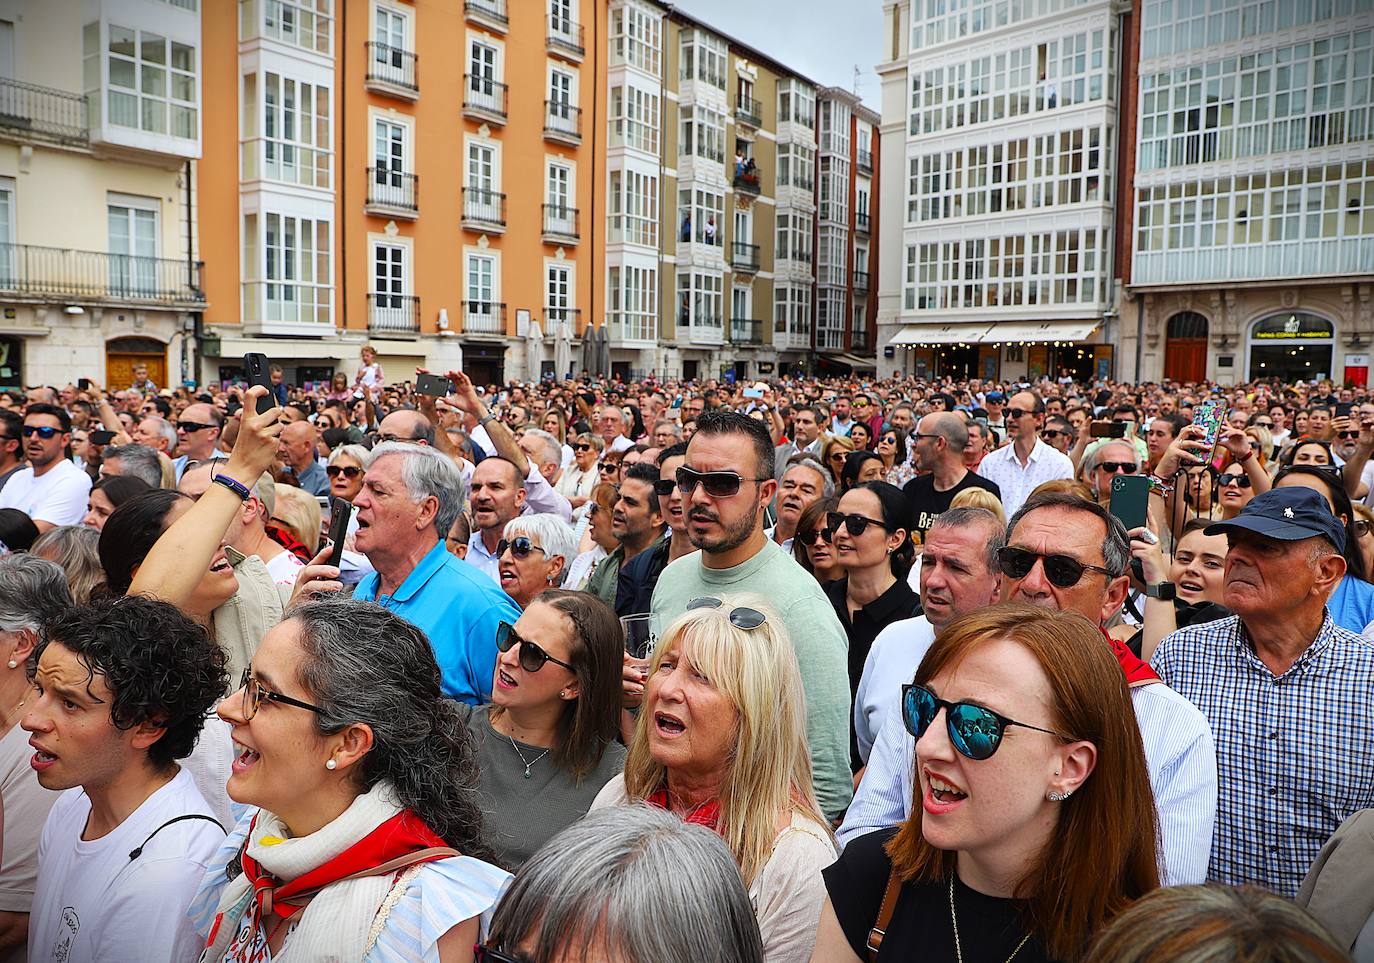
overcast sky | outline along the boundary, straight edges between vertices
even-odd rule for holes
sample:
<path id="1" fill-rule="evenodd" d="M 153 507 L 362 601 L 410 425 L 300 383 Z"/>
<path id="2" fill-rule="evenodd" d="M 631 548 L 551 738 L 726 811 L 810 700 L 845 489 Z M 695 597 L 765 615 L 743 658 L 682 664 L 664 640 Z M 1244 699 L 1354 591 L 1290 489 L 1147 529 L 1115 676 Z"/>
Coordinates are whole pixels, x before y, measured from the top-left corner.
<path id="1" fill-rule="evenodd" d="M 882 48 L 881 0 L 677 0 L 676 7 L 760 50 L 822 84 L 854 90 L 854 66 L 860 67 L 858 94 L 869 108 L 880 112 L 880 92 L 873 66 L 880 59 Z"/>

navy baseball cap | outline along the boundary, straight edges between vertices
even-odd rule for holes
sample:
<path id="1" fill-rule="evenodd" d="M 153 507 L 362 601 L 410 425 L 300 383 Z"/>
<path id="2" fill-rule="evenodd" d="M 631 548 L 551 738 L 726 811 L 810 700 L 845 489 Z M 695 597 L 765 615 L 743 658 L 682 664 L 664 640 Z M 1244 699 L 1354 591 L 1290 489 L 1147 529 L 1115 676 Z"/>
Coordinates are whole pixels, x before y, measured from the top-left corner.
<path id="1" fill-rule="evenodd" d="M 1005 395 L 999 391 L 993 391 L 988 393 L 984 396 L 986 402 L 998 403 L 1005 402 Z"/>
<path id="2" fill-rule="evenodd" d="M 1244 529 L 1276 540 L 1293 541 L 1314 537 L 1324 537 L 1343 555 L 1346 545 L 1346 530 L 1332 512 L 1324 496 L 1311 489 L 1300 487 L 1275 488 L 1255 496 L 1235 518 L 1210 525 L 1204 530 L 1207 535 L 1224 534 L 1231 529 Z"/>

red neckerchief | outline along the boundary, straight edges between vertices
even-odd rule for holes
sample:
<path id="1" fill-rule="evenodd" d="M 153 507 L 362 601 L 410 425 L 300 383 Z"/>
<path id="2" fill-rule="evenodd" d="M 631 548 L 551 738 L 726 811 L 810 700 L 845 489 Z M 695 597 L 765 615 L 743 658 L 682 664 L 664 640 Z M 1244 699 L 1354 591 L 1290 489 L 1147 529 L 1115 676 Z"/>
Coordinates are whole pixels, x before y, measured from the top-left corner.
<path id="1" fill-rule="evenodd" d="M 1123 643 L 1114 639 L 1103 630 L 1104 638 L 1106 638 L 1126 677 L 1129 686 L 1148 684 L 1162 681 L 1149 664 L 1140 659 Z"/>
<path id="2" fill-rule="evenodd" d="M 714 831 L 719 832 L 719 822 L 721 811 L 719 800 L 709 800 L 694 809 L 683 817 L 684 821 L 688 823 L 702 825 Z M 645 801 L 652 806 L 665 810 L 669 810 L 669 797 L 666 788 L 661 788 L 648 796 Z"/>
<path id="3" fill-rule="evenodd" d="M 251 883 L 262 919 L 275 912 L 281 920 L 288 920 L 308 904 L 309 896 L 332 883 L 419 850 L 449 847 L 416 815 L 408 808 L 377 826 L 374 830 L 338 855 L 295 879 L 282 883 L 265 870 L 244 850 L 241 856 L 242 869 Z M 446 853 L 431 858 L 445 858 Z"/>
<path id="4" fill-rule="evenodd" d="M 307 564 L 312 559 L 312 554 L 307 546 L 284 528 L 267 523 L 264 527 L 269 538 Z"/>

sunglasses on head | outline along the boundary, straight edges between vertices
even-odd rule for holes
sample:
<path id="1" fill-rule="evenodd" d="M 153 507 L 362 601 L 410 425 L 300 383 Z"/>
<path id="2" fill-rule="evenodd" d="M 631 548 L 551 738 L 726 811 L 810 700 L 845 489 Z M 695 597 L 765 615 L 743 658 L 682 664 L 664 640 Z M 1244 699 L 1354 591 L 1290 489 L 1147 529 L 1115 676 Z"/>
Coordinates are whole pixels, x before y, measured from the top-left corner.
<path id="1" fill-rule="evenodd" d="M 1118 472 L 1125 474 L 1133 474 L 1137 472 L 1138 468 L 1138 464 L 1131 462 L 1121 462 L 1105 461 L 1100 463 L 1099 468 L 1107 473 L 1114 474 Z"/>
<path id="2" fill-rule="evenodd" d="M 1010 578 L 1019 580 L 1029 575 L 1038 560 L 1043 560 L 1043 567 L 1046 578 L 1056 587 L 1067 588 L 1077 585 L 1086 570 L 1098 572 L 1110 578 L 1112 574 L 1103 567 L 1080 562 L 1070 556 L 1058 554 L 1043 554 L 1005 545 L 998 553 L 998 560 L 1001 571 Z"/>
<path id="3" fill-rule="evenodd" d="M 353 466 L 331 465 L 325 469 L 327 475 L 330 479 L 336 478 L 341 474 L 350 480 L 356 478 L 362 474 L 364 470 L 361 467 Z"/>
<path id="4" fill-rule="evenodd" d="M 509 549 L 513 557 L 517 559 L 527 559 L 533 550 L 547 555 L 542 548 L 534 545 L 528 536 L 518 536 L 510 540 L 502 538 L 498 542 L 496 555 L 499 559 Z"/>
<path id="5" fill-rule="evenodd" d="M 760 482 L 767 479 L 759 478 L 745 478 L 734 471 L 717 471 L 701 472 L 684 466 L 678 468 L 675 474 L 677 486 L 684 496 L 690 497 L 699 483 L 703 487 L 707 495 L 716 498 L 726 498 L 737 494 L 743 481 L 751 481 Z"/>
<path id="6" fill-rule="evenodd" d="M 751 630 L 757 628 L 766 622 L 766 616 L 761 612 L 755 609 L 747 607 L 735 607 L 728 613 L 728 619 L 733 626 L 745 630 Z M 718 609 L 724 604 L 721 599 L 713 597 L 701 597 L 688 601 L 686 611 L 705 608 Z"/>
<path id="7" fill-rule="evenodd" d="M 191 421 L 178 421 L 176 424 L 176 429 L 189 433 L 212 428 L 217 427 L 216 425 Z"/>
<path id="8" fill-rule="evenodd" d="M 529 673 L 538 672 L 548 661 L 572 671 L 576 670 L 568 663 L 552 657 L 537 644 L 518 635 L 511 624 L 501 621 L 498 625 L 496 643 L 500 653 L 508 652 L 515 644 L 520 646 L 518 657 L 521 668 Z"/>
<path id="9" fill-rule="evenodd" d="M 1248 475 L 1243 473 L 1233 473 L 1227 472 L 1219 475 L 1217 480 L 1219 487 L 1226 487 L 1234 485 L 1240 488 L 1247 489 L 1252 487 L 1252 482 Z"/>
<path id="10" fill-rule="evenodd" d="M 823 527 L 806 532 L 797 533 L 795 537 L 801 541 L 804 546 L 810 547 L 815 545 L 819 538 L 827 543 L 833 544 L 834 533 L 830 529 Z"/>
<path id="11" fill-rule="evenodd" d="M 861 536 L 870 524 L 877 526 L 886 531 L 891 531 L 890 527 L 882 521 L 853 513 L 846 514 L 835 512 L 826 512 L 826 529 L 833 535 L 843 525 L 847 530 L 850 536 L 855 537 Z"/>
<path id="12" fill-rule="evenodd" d="M 23 436 L 27 438 L 37 434 L 42 440 L 50 440 L 61 432 L 60 428 L 48 426 L 33 426 L 25 425 L 22 429 Z"/>
<path id="13" fill-rule="evenodd" d="M 951 702 L 940 699 L 926 687 L 918 684 L 909 684 L 902 687 L 902 717 L 907 731 L 918 740 L 926 733 L 941 709 L 945 709 L 947 733 L 951 743 L 959 753 L 970 759 L 979 761 L 991 758 L 1000 746 L 1007 727 L 1016 726 L 1052 735 L 1067 742 L 1072 740 L 1056 732 L 1013 720 L 985 707 L 967 701 Z"/>

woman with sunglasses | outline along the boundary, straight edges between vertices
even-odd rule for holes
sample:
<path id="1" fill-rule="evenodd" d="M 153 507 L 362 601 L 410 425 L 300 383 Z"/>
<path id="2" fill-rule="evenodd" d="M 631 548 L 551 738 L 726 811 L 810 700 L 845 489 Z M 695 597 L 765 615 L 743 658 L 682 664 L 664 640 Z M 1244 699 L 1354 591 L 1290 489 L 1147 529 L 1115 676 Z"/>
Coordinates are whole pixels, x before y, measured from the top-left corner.
<path id="1" fill-rule="evenodd" d="M 841 497 L 836 511 L 826 514 L 826 529 L 831 533 L 836 556 L 845 573 L 844 577 L 823 586 L 848 637 L 848 659 L 851 695 L 857 690 L 868 653 L 878 632 L 892 622 L 912 618 L 920 613 L 919 596 L 906 581 L 916 554 L 910 535 L 910 506 L 901 490 L 885 482 L 875 480 L 850 490 Z M 851 762 L 856 771 L 862 764 L 851 726 Z"/>
<path id="2" fill-rule="evenodd" d="M 810 959 L 824 891 L 816 869 L 834 860 L 835 846 L 814 794 L 805 733 L 805 698 L 794 648 L 780 620 L 748 597 L 691 599 L 686 612 L 666 628 L 650 660 L 645 692 L 623 774 L 606 785 L 591 808 L 646 803 L 716 830 L 733 854 L 756 912 L 768 963 L 802 963 Z"/>
<path id="3" fill-rule="evenodd" d="M 579 553 L 570 565 L 564 584 L 570 589 L 583 590 L 597 563 L 606 557 L 618 547 L 619 541 L 612 528 L 612 509 L 618 498 L 618 491 L 615 485 L 603 482 L 596 485 L 589 500 L 583 523 L 585 527 L 579 538 Z"/>
<path id="4" fill-rule="evenodd" d="M 333 451 L 330 455 L 326 469 L 329 486 L 328 493 L 331 499 L 340 498 L 352 503 L 361 490 L 366 469 L 370 459 L 370 453 L 362 445 L 343 445 Z"/>
<path id="5" fill-rule="evenodd" d="M 1346 572 L 1327 602 L 1327 608 L 1337 625 L 1358 633 L 1374 627 L 1374 586 L 1369 583 L 1370 573 L 1365 566 L 1359 545 L 1359 522 L 1339 475 L 1323 467 L 1306 465 L 1294 465 L 1280 471 L 1274 481 L 1274 488 L 1303 487 L 1312 489 L 1325 497 L 1332 512 L 1346 530 L 1346 543 L 1343 553 L 1346 563 Z"/>
<path id="6" fill-rule="evenodd" d="M 1374 572 L 1374 509 L 1362 503 L 1354 503 L 1352 507 L 1356 517 L 1351 523 L 1350 530 L 1354 535 L 1367 573 Z"/>
<path id="7" fill-rule="evenodd" d="M 844 577 L 844 570 L 834 551 L 833 534 L 826 526 L 827 514 L 835 510 L 839 499 L 832 497 L 818 500 L 807 507 L 799 517 L 792 545 L 793 558 L 824 587 L 828 583 Z"/>
<path id="8" fill-rule="evenodd" d="M 824 443 L 822 449 L 822 462 L 831 473 L 833 480 L 837 487 L 841 484 L 841 476 L 847 456 L 856 449 L 854 443 L 849 437 L 841 435 L 830 435 Z"/>
<path id="9" fill-rule="evenodd" d="M 908 458 L 908 437 L 906 432 L 899 428 L 886 427 L 878 438 L 877 451 L 883 462 L 884 468 L 884 480 L 900 488 L 916 476 L 917 471 Z"/>
<path id="10" fill-rule="evenodd" d="M 561 586 L 569 564 L 576 557 L 577 541 L 573 529 L 558 515 L 547 513 L 520 516 L 507 523 L 497 547 L 498 579 L 502 589 L 523 609 L 540 593 L 549 588 Z"/>
<path id="11" fill-rule="evenodd" d="M 514 626 L 501 622 L 490 704 L 479 708 L 460 707 L 476 749 L 480 774 L 479 797 L 489 842 L 500 865 L 514 871 L 552 836 L 585 814 L 602 788 L 622 770 L 626 751 L 616 740 L 620 715 L 619 693 L 624 649 L 622 629 L 613 611 L 595 595 L 548 588 L 527 606 Z"/>
<path id="12" fill-rule="evenodd" d="M 599 479 L 598 458 L 604 446 L 603 439 L 591 433 L 585 433 L 574 437 L 571 445 L 573 461 L 565 467 L 555 485 L 556 490 L 569 500 L 577 518 L 585 514 L 584 507 L 589 501 L 592 491 Z"/>
<path id="13" fill-rule="evenodd" d="M 470 961 L 508 874 L 491 864 L 476 792 L 478 775 L 472 742 L 454 702 L 441 696 L 439 670 L 425 633 L 376 604 L 335 597 L 302 604 L 263 638 L 237 689 L 220 703 L 216 714 L 232 726 L 237 753 L 227 793 L 248 809 L 226 839 L 188 914 L 208 941 L 203 960 L 243 963 L 271 960 Z"/>
<path id="14" fill-rule="evenodd" d="M 1138 727 L 1122 671 L 1096 626 L 1079 614 L 1001 604 L 957 619 L 942 631 L 902 693 L 902 719 L 915 741 L 915 784 L 911 815 L 900 825 L 851 840 L 838 861 L 823 871 L 828 894 L 813 960 L 822 963 L 901 960 L 1062 961 L 1079 959 L 1097 929 L 1158 884 L 1155 806 Z M 867 945 L 873 929 L 883 932 L 880 950 L 870 955 Z"/>

